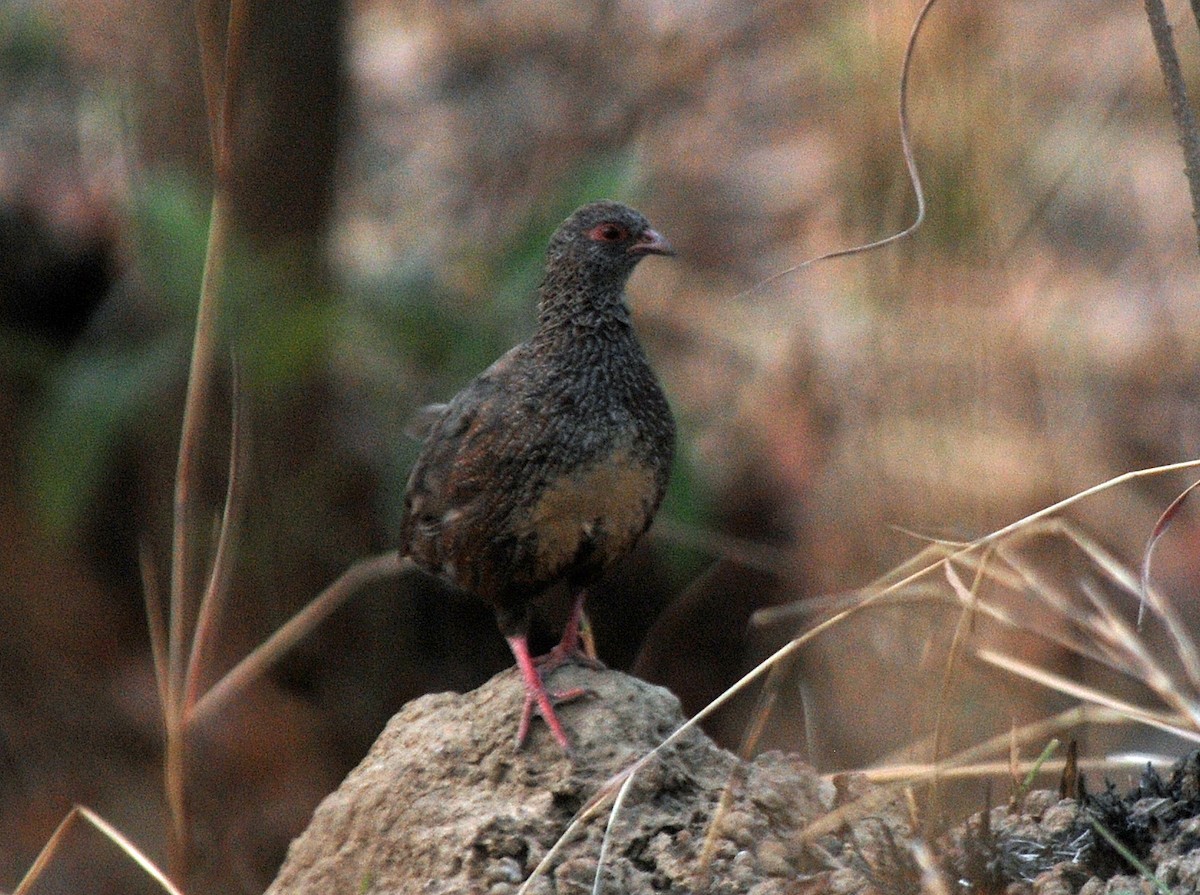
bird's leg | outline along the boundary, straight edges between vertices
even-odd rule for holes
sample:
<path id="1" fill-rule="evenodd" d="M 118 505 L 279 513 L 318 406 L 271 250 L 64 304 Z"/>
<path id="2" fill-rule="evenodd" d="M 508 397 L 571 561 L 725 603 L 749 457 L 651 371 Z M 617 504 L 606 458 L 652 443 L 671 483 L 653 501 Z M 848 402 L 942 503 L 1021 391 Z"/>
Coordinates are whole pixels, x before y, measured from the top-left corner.
<path id="1" fill-rule="evenodd" d="M 584 610 L 584 604 L 587 593 L 585 589 L 581 589 L 576 596 L 561 640 L 550 652 L 534 660 L 543 673 L 547 673 L 569 662 L 576 662 L 586 667 L 598 670 L 606 667 L 597 659 L 590 623 Z"/>
<path id="2" fill-rule="evenodd" d="M 517 736 L 517 747 L 522 746 L 528 734 L 533 711 L 535 706 L 549 727 L 554 737 L 565 751 L 570 752 L 569 740 L 554 709 L 553 701 L 566 701 L 580 697 L 590 692 L 584 688 L 577 688 L 552 694 L 547 691 L 536 663 L 530 655 L 526 635 L 520 634 L 506 637 L 521 673 L 524 683 L 525 693 L 523 710 Z"/>
<path id="3" fill-rule="evenodd" d="M 583 655 L 592 660 L 602 667 L 603 666 L 598 657 L 593 630 L 590 622 L 590 618 L 582 608 L 582 599 L 581 604 L 579 626 L 579 636 Z"/>

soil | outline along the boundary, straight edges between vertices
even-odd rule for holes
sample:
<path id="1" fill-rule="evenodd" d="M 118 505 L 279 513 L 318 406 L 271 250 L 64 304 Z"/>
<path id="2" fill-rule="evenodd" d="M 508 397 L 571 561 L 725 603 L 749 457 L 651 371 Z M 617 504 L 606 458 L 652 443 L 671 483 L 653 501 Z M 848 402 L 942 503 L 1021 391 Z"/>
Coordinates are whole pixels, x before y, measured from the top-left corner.
<path id="1" fill-rule="evenodd" d="M 1091 817 L 1129 843 L 1174 895 L 1200 893 L 1200 762 L 1183 763 L 1165 780 L 1150 772 L 1134 791 L 1123 796 L 1111 789 L 1080 800 L 1061 800 L 1049 793 L 1032 793 L 1016 808 L 998 808 L 972 819 L 925 851 L 911 836 L 907 812 L 891 794 L 851 775 L 828 780 L 791 755 L 773 751 L 744 762 L 693 730 L 640 769 L 611 829 L 600 877 L 603 893 L 705 893 L 716 895 L 915 895 L 924 891 L 920 855 L 930 853 L 926 874 L 940 875 L 945 891 L 1014 895 L 1098 895 L 1157 891 L 1096 833 Z M 564 755 L 537 719 L 524 749 L 515 748 L 514 735 L 523 695 L 519 678 L 510 669 L 468 694 L 434 694 L 412 701 L 393 718 L 363 761 L 318 808 L 307 831 L 297 839 L 268 895 L 324 895 L 329 892 L 511 895 L 592 892 L 610 811 L 606 807 L 565 838 L 568 826 L 615 777 L 685 722 L 677 700 L 667 691 L 618 672 L 565 667 L 552 675 L 553 688 L 587 687 L 592 693 L 559 708 L 573 743 L 573 755 Z M 849 805 L 845 820 L 833 834 L 810 836 L 813 822 Z M 536 868 L 558 843 L 545 869 Z"/>

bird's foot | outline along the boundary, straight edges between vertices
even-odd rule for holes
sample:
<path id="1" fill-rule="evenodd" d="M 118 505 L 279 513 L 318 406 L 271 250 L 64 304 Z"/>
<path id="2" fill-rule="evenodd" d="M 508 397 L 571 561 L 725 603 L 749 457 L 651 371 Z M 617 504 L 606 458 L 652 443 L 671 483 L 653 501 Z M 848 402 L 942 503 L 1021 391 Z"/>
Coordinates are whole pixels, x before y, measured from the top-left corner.
<path id="1" fill-rule="evenodd" d="M 542 687 L 539 692 L 531 692 L 527 687 L 525 695 L 522 715 L 518 730 L 516 744 L 519 750 L 523 745 L 528 735 L 535 707 L 564 751 L 570 754 L 571 750 L 569 740 L 561 723 L 553 707 L 556 703 L 567 702 L 589 695 L 594 695 L 594 691 L 580 687 L 562 691 L 548 692 Z"/>
<path id="2" fill-rule="evenodd" d="M 521 747 L 527 738 L 535 708 L 545 721 L 555 739 L 566 753 L 570 753 L 570 742 L 554 708 L 554 703 L 570 701 L 592 693 L 588 688 L 577 688 L 551 693 L 544 686 L 544 675 L 566 660 L 560 660 L 550 667 L 539 671 L 539 663 L 551 657 L 552 653 L 534 660 L 530 655 L 526 638 L 522 635 L 508 637 L 508 641 L 522 676 L 525 691 L 522 715 L 517 734 L 517 748 Z"/>

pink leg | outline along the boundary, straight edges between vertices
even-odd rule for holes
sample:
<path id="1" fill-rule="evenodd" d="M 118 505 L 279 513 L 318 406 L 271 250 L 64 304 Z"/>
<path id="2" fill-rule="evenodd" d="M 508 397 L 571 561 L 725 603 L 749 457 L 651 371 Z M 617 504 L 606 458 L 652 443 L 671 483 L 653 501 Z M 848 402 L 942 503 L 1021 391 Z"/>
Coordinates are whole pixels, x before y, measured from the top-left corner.
<path id="1" fill-rule="evenodd" d="M 587 690 L 580 688 L 553 694 L 547 692 L 535 661 L 530 654 L 526 637 L 522 634 L 506 637 L 515 658 L 524 682 L 525 693 L 524 706 L 517 736 L 518 749 L 523 744 L 528 734 L 533 710 L 535 705 L 563 750 L 570 752 L 569 740 L 554 710 L 553 699 L 561 701 L 573 699 L 586 694 Z"/>
<path id="2" fill-rule="evenodd" d="M 549 653 L 534 660 L 544 674 L 570 661 L 574 661 L 593 669 L 601 669 L 605 667 L 596 657 L 594 644 L 584 612 L 584 604 L 586 597 L 586 590 L 581 590 L 576 596 L 561 641 Z"/>

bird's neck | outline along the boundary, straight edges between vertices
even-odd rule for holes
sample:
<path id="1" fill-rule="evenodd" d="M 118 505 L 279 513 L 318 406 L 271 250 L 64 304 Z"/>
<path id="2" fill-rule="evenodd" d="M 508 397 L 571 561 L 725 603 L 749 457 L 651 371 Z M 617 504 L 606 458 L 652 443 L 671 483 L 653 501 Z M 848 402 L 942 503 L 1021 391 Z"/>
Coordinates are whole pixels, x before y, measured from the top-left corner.
<path id="1" fill-rule="evenodd" d="M 539 289 L 539 315 L 536 339 L 556 342 L 563 339 L 575 341 L 592 337 L 608 340 L 618 335 L 632 332 L 631 316 L 624 296 L 624 281 L 599 285 L 560 272 L 557 276 L 548 275 Z"/>

